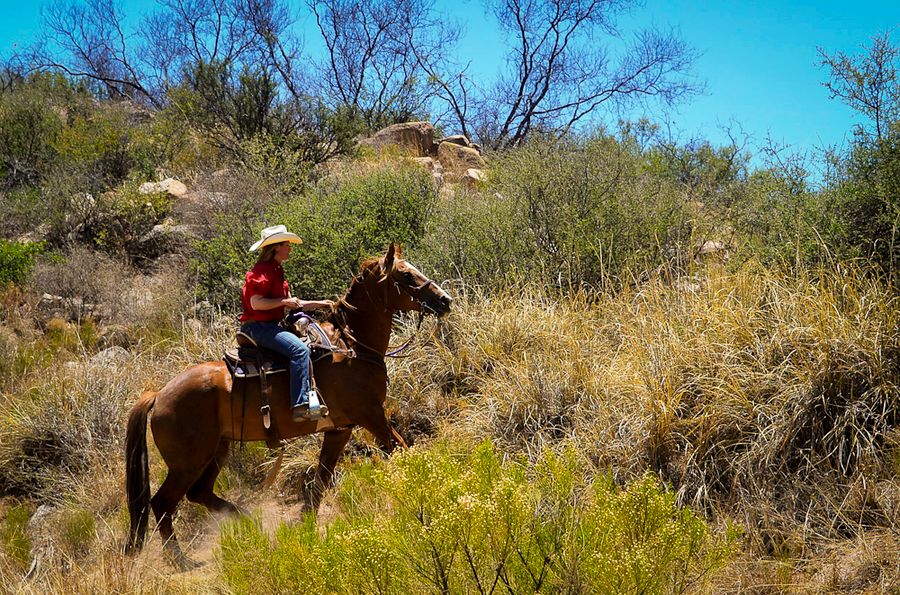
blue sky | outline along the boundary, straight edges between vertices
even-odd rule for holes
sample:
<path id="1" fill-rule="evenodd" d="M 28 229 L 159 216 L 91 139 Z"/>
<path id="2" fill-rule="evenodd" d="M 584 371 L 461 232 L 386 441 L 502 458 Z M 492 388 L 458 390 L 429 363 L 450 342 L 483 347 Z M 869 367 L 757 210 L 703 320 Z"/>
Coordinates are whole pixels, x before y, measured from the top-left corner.
<path id="1" fill-rule="evenodd" d="M 667 114 L 653 114 L 657 120 L 667 119 L 683 138 L 694 136 L 725 143 L 722 126 L 735 121 L 757 146 L 768 136 L 799 151 L 814 152 L 820 147 L 845 144 L 857 119 L 851 110 L 829 96 L 822 84 L 828 75 L 818 64 L 817 46 L 829 51 L 860 52 L 872 37 L 900 26 L 900 1 L 857 0 L 853 2 L 781 0 L 744 1 L 648 0 L 644 6 L 633 10 L 618 21 L 625 32 L 645 26 L 673 28 L 701 54 L 693 72 L 706 85 L 706 92 Z M 463 60 L 473 62 L 473 68 L 487 74 L 502 67 L 502 43 L 490 15 L 485 16 L 480 0 L 436 0 L 437 7 L 458 20 L 467 31 L 460 53 Z M 7 54 L 15 43 L 29 43 L 38 34 L 41 2 L 26 0 L 0 0 L 0 53 Z M 126 14 L 136 15 L 153 6 L 153 0 L 125 0 Z M 895 41 L 900 44 L 900 30 L 896 30 Z"/>

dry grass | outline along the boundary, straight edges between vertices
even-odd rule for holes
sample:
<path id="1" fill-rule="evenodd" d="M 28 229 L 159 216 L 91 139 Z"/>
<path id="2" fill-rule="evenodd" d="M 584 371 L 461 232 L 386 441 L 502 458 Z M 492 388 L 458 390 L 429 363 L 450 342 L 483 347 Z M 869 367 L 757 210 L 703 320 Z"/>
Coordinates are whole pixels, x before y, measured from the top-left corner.
<path id="1" fill-rule="evenodd" d="M 887 590 L 900 586 L 900 569 L 888 552 L 896 551 L 900 516 L 900 387 L 900 300 L 895 289 L 852 269 L 794 278 L 748 268 L 734 274 L 712 269 L 675 286 L 656 279 L 615 293 L 560 298 L 524 287 L 486 296 L 473 288 L 453 286 L 454 311 L 447 319 L 426 322 L 409 358 L 391 361 L 390 406 L 394 420 L 410 443 L 446 439 L 466 444 L 490 436 L 502 451 L 538 459 L 546 446 L 574 442 L 591 468 L 610 471 L 617 482 L 628 483 L 650 469 L 676 489 L 680 500 L 716 520 L 732 519 L 745 528 L 744 554 L 713 582 L 720 591 L 780 592 L 786 590 Z M 186 365 L 219 358 L 235 327 L 230 317 L 173 314 L 161 329 L 131 328 L 131 359 L 111 368 L 91 360 L 95 351 L 77 343 L 67 353 L 68 362 L 30 369 L 0 401 L 0 481 L 6 494 L 54 506 L 32 541 L 51 547 L 38 574 L 23 582 L 21 564 L 0 554 L 0 585 L 13 592 L 71 592 L 73 584 L 86 592 L 173 592 L 216 588 L 214 575 L 170 576 L 151 539 L 150 551 L 133 562 L 118 557 L 127 522 L 123 501 L 121 443 L 124 416 L 141 390 L 160 387 Z M 251 507 L 269 455 L 260 448 L 237 451 L 219 486 L 232 499 Z M 280 501 L 309 479 L 320 441 L 312 437 L 290 446 L 280 484 Z M 209 518 L 199 507 L 184 505 L 175 527 L 185 542 L 209 540 Z M 143 278 L 150 298 L 139 318 L 150 323 L 168 295 L 149 278 Z M 368 434 L 357 432 L 344 464 L 373 452 Z M 157 459 L 150 460 L 156 486 L 165 471 Z M 394 340 L 399 345 L 415 328 L 405 322 Z"/>
<path id="2" fill-rule="evenodd" d="M 860 536 L 874 528 L 900 530 L 900 484 L 897 480 L 900 417 L 900 296 L 880 280 L 851 269 L 792 279 L 766 271 L 746 270 L 731 274 L 713 268 L 691 282 L 672 285 L 656 280 L 610 295 L 557 298 L 530 290 L 512 290 L 498 297 L 458 299 L 452 317 L 434 327 L 434 342 L 392 367 L 393 406 L 403 431 L 421 439 L 423 419 L 432 420 L 428 434 L 493 438 L 507 450 L 535 457 L 547 444 L 573 438 L 591 459 L 624 483 L 650 468 L 679 491 L 680 500 L 716 518 L 736 518 L 746 529 L 748 544 L 757 555 L 793 558 L 809 556 L 836 539 Z"/>

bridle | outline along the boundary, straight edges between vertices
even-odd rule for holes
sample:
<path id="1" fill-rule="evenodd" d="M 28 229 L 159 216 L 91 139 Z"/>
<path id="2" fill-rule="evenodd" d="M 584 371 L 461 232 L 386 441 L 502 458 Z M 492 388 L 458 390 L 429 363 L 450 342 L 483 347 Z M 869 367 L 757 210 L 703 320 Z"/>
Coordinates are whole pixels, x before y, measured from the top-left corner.
<path id="1" fill-rule="evenodd" d="M 339 329 L 344 336 L 358 348 L 362 348 L 369 352 L 378 356 L 397 358 L 409 357 L 409 354 L 401 355 L 415 340 L 421 328 L 426 311 L 436 314 L 436 311 L 423 300 L 417 298 L 416 294 L 435 284 L 432 280 L 427 278 L 422 284 L 415 286 L 405 285 L 387 275 L 376 283 L 384 285 L 383 309 L 389 312 L 388 303 L 390 284 L 385 282 L 390 280 L 398 294 L 403 293 L 415 302 L 419 303 L 422 309 L 418 313 L 418 319 L 416 329 L 412 335 L 402 346 L 389 350 L 383 354 L 379 350 L 356 339 L 350 331 L 345 312 L 341 307 L 351 311 L 357 309 L 346 301 L 346 296 L 339 299 L 335 311 L 341 318 Z M 374 274 L 368 269 L 355 276 L 352 286 L 358 283 L 363 287 L 370 302 L 374 305 L 378 305 L 370 293 L 369 288 L 365 283 L 367 276 Z M 383 359 L 378 362 L 383 366 Z M 360 352 L 357 348 L 357 358 Z"/>

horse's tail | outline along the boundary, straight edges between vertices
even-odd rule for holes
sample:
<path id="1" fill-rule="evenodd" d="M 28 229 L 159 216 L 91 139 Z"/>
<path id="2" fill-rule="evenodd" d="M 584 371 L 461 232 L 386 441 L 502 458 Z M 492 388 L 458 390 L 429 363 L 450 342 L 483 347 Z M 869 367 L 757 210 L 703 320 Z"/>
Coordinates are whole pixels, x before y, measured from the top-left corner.
<path id="1" fill-rule="evenodd" d="M 130 412 L 127 424 L 126 443 L 126 488 L 130 518 L 130 533 L 125 549 L 126 554 L 136 553 L 142 549 L 149 518 L 150 495 L 148 453 L 146 437 L 147 417 L 155 401 L 156 393 L 149 391 L 143 393 Z"/>

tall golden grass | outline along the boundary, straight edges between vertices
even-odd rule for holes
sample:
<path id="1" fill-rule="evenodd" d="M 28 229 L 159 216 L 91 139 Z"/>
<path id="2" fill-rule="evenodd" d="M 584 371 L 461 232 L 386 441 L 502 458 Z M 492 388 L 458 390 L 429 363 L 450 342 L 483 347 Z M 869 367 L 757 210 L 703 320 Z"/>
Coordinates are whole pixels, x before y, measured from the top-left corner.
<path id="1" fill-rule="evenodd" d="M 507 450 L 535 457 L 549 444 L 572 440 L 601 468 L 609 468 L 622 483 L 636 478 L 649 467 L 678 490 L 680 501 L 705 512 L 712 518 L 735 518 L 747 528 L 748 541 L 760 555 L 809 556 L 831 540 L 856 536 L 872 528 L 900 528 L 900 429 L 900 299 L 895 287 L 866 270 L 844 267 L 792 276 L 750 267 L 731 273 L 714 267 L 672 284 L 660 279 L 630 286 L 617 293 L 560 297 L 525 287 L 511 288 L 491 297 L 472 295 L 458 301 L 450 318 L 432 328 L 434 341 L 392 368 L 393 403 L 402 429 L 415 437 L 424 425 L 438 435 L 494 439 Z"/>
<path id="2" fill-rule="evenodd" d="M 896 551 L 900 514 L 900 301 L 896 287 L 869 272 L 849 266 L 790 275 L 747 265 L 734 273 L 712 266 L 676 282 L 655 278 L 611 292 L 562 296 L 522 285 L 489 292 L 450 283 L 455 309 L 447 319 L 426 322 L 407 358 L 389 362 L 391 416 L 406 439 L 426 448 L 435 440 L 474 444 L 490 438 L 500 451 L 534 461 L 559 444 L 575 445 L 589 473 L 607 473 L 621 486 L 643 477 L 648 469 L 675 491 L 679 503 L 705 515 L 713 523 L 731 520 L 744 528 L 745 548 L 718 583 L 727 589 L 813 584 L 833 589 L 856 584 L 900 587 L 900 567 L 875 551 Z M 136 342 L 129 361 L 110 367 L 91 360 L 97 347 L 57 351 L 50 362 L 37 362 L 0 393 L 0 478 L 5 495 L 0 524 L 10 523 L 7 512 L 23 502 L 33 514 L 41 504 L 53 504 L 52 516 L 29 538 L 43 557 L 38 571 L 23 579 L 26 569 L 12 554 L 18 546 L 0 543 L 0 585 L 17 592 L 70 592 L 72 583 L 93 591 L 169 592 L 197 587 L 197 576 L 173 577 L 160 559 L 121 560 L 117 553 L 125 532 L 121 445 L 126 411 L 142 389 L 158 387 L 190 363 L 218 358 L 234 327 L 230 318 L 180 319 L 161 330 L 132 327 Z M 230 498 L 252 503 L 265 453 L 247 448 L 225 472 L 221 486 Z M 290 494 L 314 462 L 319 441 L 310 439 L 293 444 L 279 490 Z M 861 564 L 830 574 L 822 557 L 856 543 Z M 204 514 L 185 503 L 178 531 L 188 536 L 209 532 Z M 367 434 L 358 432 L 351 451 L 363 456 L 371 451 Z M 200 582 L 213 590 L 221 579 L 210 569 Z M 164 470 L 156 459 L 150 472 L 156 486 Z M 413 332 L 413 324 L 403 324 L 396 339 L 400 341 Z M 30 348 L 20 340 L 12 349 Z"/>

